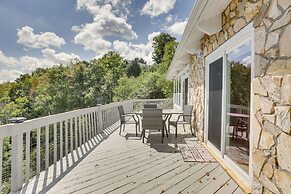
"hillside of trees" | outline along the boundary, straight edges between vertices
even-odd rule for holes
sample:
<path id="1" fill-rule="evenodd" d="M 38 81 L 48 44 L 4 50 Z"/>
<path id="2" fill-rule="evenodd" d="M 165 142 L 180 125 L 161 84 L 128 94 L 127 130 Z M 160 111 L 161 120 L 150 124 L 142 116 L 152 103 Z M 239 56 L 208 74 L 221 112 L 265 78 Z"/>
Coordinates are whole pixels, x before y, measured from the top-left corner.
<path id="1" fill-rule="evenodd" d="M 136 58 L 130 61 L 125 58 L 121 57 L 118 53 L 110 51 L 101 58 L 88 61 L 77 61 L 67 66 L 61 64 L 57 64 L 53 67 L 44 69 L 42 68 L 37 69 L 31 73 L 22 75 L 13 82 L 7 82 L 0 84 L 0 123 L 7 123 L 7 119 L 14 117 L 25 117 L 30 119 L 59 113 L 77 109 L 95 106 L 98 104 L 106 104 L 111 102 L 137 98 L 141 99 L 152 98 L 166 98 L 172 96 L 172 82 L 165 79 L 165 74 L 173 57 L 177 43 L 173 37 L 166 33 L 162 33 L 154 38 L 153 45 L 154 50 L 153 55 L 154 65 L 149 65 L 141 58 Z"/>

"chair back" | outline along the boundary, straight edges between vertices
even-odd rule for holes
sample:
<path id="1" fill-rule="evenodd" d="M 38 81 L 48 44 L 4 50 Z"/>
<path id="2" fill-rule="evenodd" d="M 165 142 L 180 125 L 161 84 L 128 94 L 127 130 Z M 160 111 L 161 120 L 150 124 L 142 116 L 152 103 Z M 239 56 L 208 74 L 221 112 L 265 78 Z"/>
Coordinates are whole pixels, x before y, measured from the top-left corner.
<path id="1" fill-rule="evenodd" d="M 147 108 L 149 109 L 143 109 L 142 112 L 142 127 L 143 129 L 152 130 L 162 130 L 163 128 L 162 111 L 162 109 L 151 108 L 153 109 Z"/>
<path id="2" fill-rule="evenodd" d="M 124 114 L 125 114 L 123 106 L 119 106 L 118 109 L 120 118 L 120 122 L 122 123 L 125 122 L 125 118 Z"/>
<path id="3" fill-rule="evenodd" d="M 150 108 L 157 108 L 157 104 L 144 104 L 144 107 L 145 109 Z"/>
<path id="4" fill-rule="evenodd" d="M 183 115 L 191 115 L 193 110 L 193 106 L 191 105 L 186 105 L 184 106 Z M 184 117 L 184 121 L 189 122 L 190 122 L 190 119 L 192 118 L 188 117 Z"/>

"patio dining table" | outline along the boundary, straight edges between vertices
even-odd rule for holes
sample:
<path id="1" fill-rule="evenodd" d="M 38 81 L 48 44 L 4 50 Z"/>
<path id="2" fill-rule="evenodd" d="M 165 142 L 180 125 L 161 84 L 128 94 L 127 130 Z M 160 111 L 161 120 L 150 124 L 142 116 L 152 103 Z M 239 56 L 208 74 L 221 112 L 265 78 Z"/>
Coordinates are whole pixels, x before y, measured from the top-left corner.
<path id="1" fill-rule="evenodd" d="M 183 111 L 179 111 L 172 109 L 162 109 L 162 115 L 164 116 L 163 121 L 163 122 L 167 123 L 165 122 L 169 122 L 170 118 L 174 115 L 179 115 L 183 114 Z M 130 114 L 135 114 L 138 120 L 139 121 L 141 120 L 139 119 L 141 119 L 143 115 L 142 114 L 142 110 L 138 110 L 140 111 L 137 111 Z M 170 129 L 167 130 L 167 126 L 165 123 L 165 127 L 166 129 L 170 134 Z M 142 123 L 140 122 L 139 122 L 139 125 Z"/>

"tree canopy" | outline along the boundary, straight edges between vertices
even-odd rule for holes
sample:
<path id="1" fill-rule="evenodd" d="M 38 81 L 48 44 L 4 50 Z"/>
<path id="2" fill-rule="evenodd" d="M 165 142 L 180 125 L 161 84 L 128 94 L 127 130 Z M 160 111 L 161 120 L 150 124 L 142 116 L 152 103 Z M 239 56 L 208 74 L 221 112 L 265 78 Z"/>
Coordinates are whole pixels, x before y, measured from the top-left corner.
<path id="1" fill-rule="evenodd" d="M 155 62 L 157 64 L 161 63 L 164 56 L 165 48 L 166 44 L 170 42 L 175 42 L 176 39 L 173 37 L 166 33 L 160 33 L 160 34 L 153 38 L 153 43 L 152 48 L 153 46 L 154 50 L 152 58 Z"/>
<path id="2" fill-rule="evenodd" d="M 89 61 L 76 61 L 67 66 L 61 64 L 48 68 L 39 68 L 29 74 L 22 75 L 14 82 L 8 82 L 0 84 L 0 121 L 6 123 L 8 118 L 15 117 L 26 117 L 30 119 L 77 109 L 95 106 L 98 104 L 105 104 L 116 101 L 139 98 L 143 99 L 150 98 L 167 98 L 172 96 L 172 82 L 165 79 L 165 74 L 170 64 L 174 54 L 176 46 L 175 38 L 167 34 L 163 33 L 154 38 L 153 44 L 154 50 L 153 56 L 160 62 L 149 66 L 143 58 L 136 58 L 131 61 L 122 57 L 116 52 L 110 51 L 100 58 Z"/>

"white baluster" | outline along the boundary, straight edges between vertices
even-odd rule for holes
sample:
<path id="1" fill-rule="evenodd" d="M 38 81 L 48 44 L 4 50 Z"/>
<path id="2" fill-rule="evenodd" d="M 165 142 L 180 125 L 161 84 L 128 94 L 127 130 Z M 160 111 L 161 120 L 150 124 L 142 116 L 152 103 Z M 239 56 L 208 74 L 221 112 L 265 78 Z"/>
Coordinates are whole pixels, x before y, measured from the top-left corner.
<path id="1" fill-rule="evenodd" d="M 88 115 L 90 115 L 90 125 L 91 131 L 90 129 L 91 137 L 92 139 L 94 136 L 94 131 L 93 118 L 93 112 L 92 112 Z"/>
<path id="2" fill-rule="evenodd" d="M 70 150 L 72 154 L 73 151 L 73 119 L 74 118 L 70 119 Z"/>
<path id="3" fill-rule="evenodd" d="M 36 168 L 36 172 L 38 176 L 40 173 L 40 138 L 41 128 L 38 128 L 37 131 L 37 145 L 36 150 L 37 148 L 36 153 L 36 165 L 37 163 Z"/>
<path id="4" fill-rule="evenodd" d="M 92 126 L 91 132 L 92 136 L 91 137 L 92 139 L 95 135 L 95 131 L 94 120 L 94 112 L 91 112 L 91 128 Z"/>
<path id="5" fill-rule="evenodd" d="M 64 158 L 63 157 L 63 121 L 61 121 L 60 124 L 60 159 Z"/>
<path id="6" fill-rule="evenodd" d="M 92 139 L 91 138 L 91 115 L 89 112 L 87 115 L 87 119 L 88 125 L 87 123 L 88 131 L 88 140 Z"/>
<path id="7" fill-rule="evenodd" d="M 98 112 L 98 131 L 97 129 L 98 133 L 102 132 L 102 127 L 103 129 L 102 124 L 102 113 L 100 109 Z"/>
<path id="8" fill-rule="evenodd" d="M 86 133 L 86 143 L 89 139 L 89 135 L 88 124 L 89 123 L 88 120 L 88 116 L 89 115 L 85 114 L 85 127 L 86 131 L 85 129 Z"/>
<path id="9" fill-rule="evenodd" d="M 81 148 L 82 142 L 82 126 L 81 121 L 81 117 L 80 115 L 78 119 L 79 123 L 78 127 L 79 131 L 79 145 Z"/>
<path id="10" fill-rule="evenodd" d="M 75 137 L 75 149 L 79 148 L 78 147 L 78 132 L 77 128 L 78 122 L 77 121 L 77 117 L 75 117 L 74 122 Z"/>
<path id="11" fill-rule="evenodd" d="M 65 120 L 65 156 L 67 156 L 68 152 L 68 124 L 69 126 L 68 120 Z"/>
<path id="12" fill-rule="evenodd" d="M 45 126 L 45 168 L 48 169 L 49 165 L 49 125 Z"/>
<path id="13" fill-rule="evenodd" d="M 97 111 L 95 111 L 95 120 L 94 118 L 95 124 L 95 136 L 97 136 L 98 132 L 98 118 Z"/>
<path id="14" fill-rule="evenodd" d="M 30 176 L 30 132 L 26 132 L 26 158 L 25 173 L 25 182 L 28 183 Z"/>
<path id="15" fill-rule="evenodd" d="M 87 143 L 86 142 L 86 132 L 85 119 L 85 115 L 82 115 L 83 129 L 82 127 L 83 137 L 83 144 Z"/>
<path id="16" fill-rule="evenodd" d="M 53 127 L 54 133 L 54 164 L 56 164 L 57 160 L 57 123 L 54 123 Z"/>

